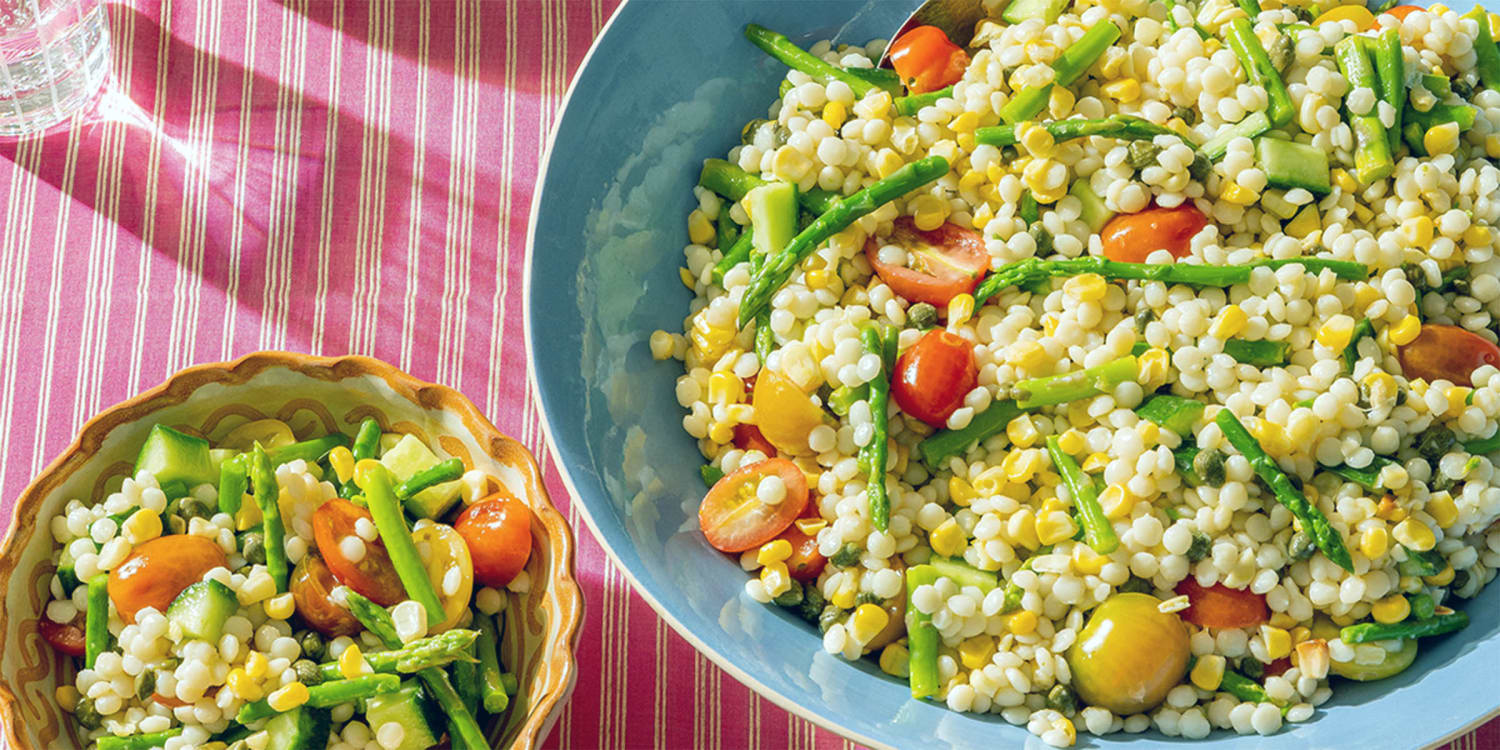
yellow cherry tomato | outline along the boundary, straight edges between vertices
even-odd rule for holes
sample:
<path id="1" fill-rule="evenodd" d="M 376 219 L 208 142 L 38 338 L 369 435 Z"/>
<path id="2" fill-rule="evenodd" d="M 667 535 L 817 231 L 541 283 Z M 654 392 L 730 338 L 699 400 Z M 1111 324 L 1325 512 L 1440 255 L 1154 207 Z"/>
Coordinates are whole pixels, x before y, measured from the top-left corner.
<path id="1" fill-rule="evenodd" d="M 1400 647 L 1397 651 L 1381 650 L 1385 653 L 1381 662 L 1370 664 L 1361 664 L 1354 661 L 1340 661 L 1333 659 L 1330 654 L 1329 667 L 1331 672 L 1345 678 L 1357 681 L 1373 681 L 1393 676 L 1403 671 L 1413 663 L 1418 651 L 1417 641 L 1413 637 L 1399 640 Z M 1339 638 L 1341 629 L 1326 617 L 1320 615 L 1315 618 L 1311 631 L 1315 637 L 1331 640 Z"/>
<path id="2" fill-rule="evenodd" d="M 237 427 L 227 434 L 217 447 L 239 450 L 250 450 L 257 442 L 265 449 L 277 448 L 296 442 L 293 432 L 287 424 L 277 419 L 262 419 L 249 422 Z"/>
<path id="3" fill-rule="evenodd" d="M 1160 599 L 1145 593 L 1121 593 L 1112 596 L 1096 608 L 1066 656 L 1072 675 L 1072 685 L 1079 697 L 1089 704 L 1103 707 L 1123 716 L 1149 711 L 1163 701 L 1170 690 L 1181 682 L 1187 671 L 1190 653 L 1188 632 L 1178 615 L 1159 612 Z"/>
<path id="4" fill-rule="evenodd" d="M 1314 28 L 1326 22 L 1341 22 L 1347 20 L 1353 21 L 1359 30 L 1367 30 L 1373 28 L 1376 23 L 1374 14 L 1363 5 L 1344 5 L 1330 9 L 1318 17 L 1313 23 Z"/>
<path id="5" fill-rule="evenodd" d="M 781 452 L 792 454 L 811 454 L 807 437 L 811 430 L 824 423 L 824 413 L 809 397 L 788 378 L 772 370 L 762 370 L 757 377 L 752 399 L 756 423 L 762 435 Z"/>
<path id="6" fill-rule="evenodd" d="M 461 620 L 470 603 L 473 587 L 473 564 L 468 548 L 463 539 L 452 527 L 445 524 L 431 522 L 424 519 L 413 528 L 413 539 L 426 565 L 428 575 L 443 605 L 445 617 L 443 622 L 429 626 L 428 633 L 438 633 L 455 627 Z M 445 592 L 445 582 L 456 567 L 458 585 L 451 595 Z"/>

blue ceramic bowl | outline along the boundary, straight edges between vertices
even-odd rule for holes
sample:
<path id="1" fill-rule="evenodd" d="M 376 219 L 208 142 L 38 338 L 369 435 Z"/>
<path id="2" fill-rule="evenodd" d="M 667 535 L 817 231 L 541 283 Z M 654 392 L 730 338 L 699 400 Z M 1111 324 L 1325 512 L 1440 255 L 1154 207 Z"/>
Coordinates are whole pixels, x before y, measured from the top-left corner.
<path id="1" fill-rule="evenodd" d="M 764 115 L 785 70 L 742 38 L 741 28 L 752 21 L 783 31 L 803 45 L 828 37 L 858 44 L 890 33 L 916 4 L 913 0 L 854 2 L 629 1 L 619 9 L 578 73 L 559 124 L 532 211 L 526 310 L 528 345 L 551 446 L 590 527 L 643 596 L 678 632 L 737 679 L 789 710 L 863 744 L 898 747 L 1043 746 L 1039 739 L 994 717 L 967 715 L 910 699 L 904 683 L 883 674 L 869 660 L 852 664 L 824 652 L 815 630 L 777 607 L 758 605 L 742 593 L 745 576 L 734 560 L 710 548 L 697 530 L 696 509 L 704 490 L 695 443 L 683 431 L 673 388 L 681 363 L 652 361 L 646 339 L 656 329 L 679 330 L 691 295 L 677 279 L 700 161 L 735 146 L 742 123 Z M 1215 748 L 1250 748 L 1273 742 L 1286 746 L 1411 748 L 1427 745 L 1474 725 L 1500 709 L 1492 679 L 1500 660 L 1500 586 L 1492 586 L 1467 607 L 1475 622 L 1456 636 L 1425 643 L 1417 664 L 1396 678 L 1373 684 L 1342 683 L 1312 721 L 1287 727 L 1272 739 L 1218 732 L 1211 736 Z M 1152 734 L 1079 738 L 1084 747 L 1136 747 L 1156 742 L 1189 744 Z"/>

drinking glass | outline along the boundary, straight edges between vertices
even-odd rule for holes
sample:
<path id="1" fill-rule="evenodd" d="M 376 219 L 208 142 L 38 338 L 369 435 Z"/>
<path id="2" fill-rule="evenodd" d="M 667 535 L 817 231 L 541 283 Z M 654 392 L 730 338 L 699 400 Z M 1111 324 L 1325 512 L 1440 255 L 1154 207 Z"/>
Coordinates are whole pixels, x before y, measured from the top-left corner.
<path id="1" fill-rule="evenodd" d="M 45 129 L 70 117 L 90 102 L 101 87 L 107 75 L 110 57 L 105 11 L 98 0 L 0 0 L 0 135 L 18 135 Z"/>

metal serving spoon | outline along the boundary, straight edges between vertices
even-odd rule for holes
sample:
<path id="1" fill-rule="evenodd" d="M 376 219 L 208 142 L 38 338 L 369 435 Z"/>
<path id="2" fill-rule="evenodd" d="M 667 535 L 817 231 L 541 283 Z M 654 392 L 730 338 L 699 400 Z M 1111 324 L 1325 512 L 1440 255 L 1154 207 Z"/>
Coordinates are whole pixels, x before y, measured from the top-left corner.
<path id="1" fill-rule="evenodd" d="M 978 0 L 926 0 L 906 20 L 890 39 L 894 41 L 907 31 L 918 26 L 927 25 L 935 26 L 942 30 L 952 42 L 962 48 L 967 47 L 973 38 L 977 24 L 987 16 L 983 3 Z M 889 45 L 879 61 L 878 68 L 887 66 L 889 56 Z"/>

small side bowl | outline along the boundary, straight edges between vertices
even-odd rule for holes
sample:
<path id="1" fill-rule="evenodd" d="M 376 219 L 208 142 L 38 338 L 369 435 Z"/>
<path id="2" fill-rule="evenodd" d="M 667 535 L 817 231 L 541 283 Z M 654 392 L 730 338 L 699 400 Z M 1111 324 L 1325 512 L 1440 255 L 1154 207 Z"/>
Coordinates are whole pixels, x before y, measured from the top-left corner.
<path id="1" fill-rule="evenodd" d="M 500 433 L 468 399 L 453 389 L 420 381 L 378 360 L 357 356 L 330 358 L 283 352 L 257 352 L 231 362 L 200 365 L 180 371 L 160 386 L 104 411 L 85 424 L 75 442 L 24 489 L 0 552 L 0 579 L 14 584 L 4 587 L 0 620 L 0 735 L 12 750 L 83 749 L 84 745 L 71 719 L 54 701 L 55 687 L 72 682 L 71 660 L 55 652 L 38 634 L 57 551 L 48 521 L 72 498 L 94 503 L 131 471 L 136 452 L 150 427 L 159 422 L 214 439 L 247 420 L 272 417 L 288 422 L 298 434 L 339 430 L 350 433 L 365 417 L 374 417 L 386 431 L 409 433 L 499 479 L 515 496 L 527 499 L 533 514 L 533 549 L 526 569 L 533 584 L 527 594 L 508 593 L 506 628 L 501 645 L 501 660 L 518 675 L 519 693 L 506 717 L 487 729 L 494 748 L 539 747 L 577 680 L 574 650 L 582 614 L 581 593 L 574 579 L 574 542 L 568 524 L 549 499 L 533 455 L 517 441 Z"/>

